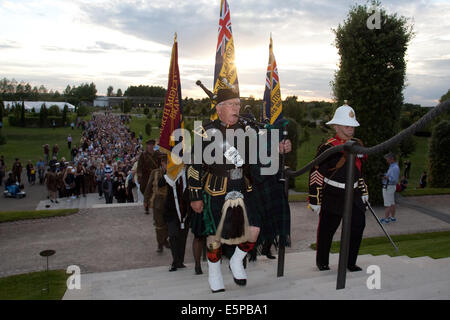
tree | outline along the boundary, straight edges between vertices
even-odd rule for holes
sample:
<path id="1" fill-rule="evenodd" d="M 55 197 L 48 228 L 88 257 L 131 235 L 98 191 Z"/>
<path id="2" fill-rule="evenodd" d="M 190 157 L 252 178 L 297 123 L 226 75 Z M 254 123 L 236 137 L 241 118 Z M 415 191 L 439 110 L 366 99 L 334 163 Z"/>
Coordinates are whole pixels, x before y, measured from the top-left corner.
<path id="1" fill-rule="evenodd" d="M 121 89 L 119 88 L 117 91 L 116 95 L 117 97 L 121 97 L 123 94 Z"/>
<path id="2" fill-rule="evenodd" d="M 440 101 L 441 103 L 447 100 L 448 99 L 450 99 L 450 89 L 449 89 L 446 94 L 443 95 L 440 99 Z"/>
<path id="3" fill-rule="evenodd" d="M 107 96 L 109 97 L 113 96 L 113 92 L 114 88 L 111 86 L 110 85 L 107 89 Z"/>
<path id="4" fill-rule="evenodd" d="M 48 111 L 45 104 L 46 103 L 42 104 L 39 115 L 39 123 L 40 127 L 44 127 L 47 126 L 48 112 Z"/>
<path id="5" fill-rule="evenodd" d="M 450 167 L 448 164 L 450 160 L 450 150 L 448 146 L 450 142 L 450 120 L 443 120 L 434 128 L 431 140 L 429 152 L 430 168 L 430 186 L 443 188 L 446 187 L 450 187 Z"/>
<path id="6" fill-rule="evenodd" d="M 62 123 L 65 127 L 66 125 L 67 119 L 68 107 L 65 103 L 62 113 Z"/>
<path id="7" fill-rule="evenodd" d="M 21 126 L 25 127 L 25 106 L 23 101 L 20 109 L 20 120 Z"/>
<path id="8" fill-rule="evenodd" d="M 2 134 L 3 126 L 4 106 L 4 105 L 3 101 L 0 100 L 0 145 L 2 145 L 6 143 L 6 139 L 5 138 Z"/>
<path id="9" fill-rule="evenodd" d="M 394 135 L 399 129 L 400 112 L 403 104 L 403 93 L 406 67 L 405 56 L 407 46 L 413 35 L 412 28 L 404 17 L 399 17 L 395 14 L 388 14 L 381 6 L 379 2 L 371 2 L 382 22 L 379 29 L 369 29 L 368 26 L 373 10 L 369 10 L 367 6 L 357 5 L 352 7 L 345 22 L 334 31 L 336 38 L 335 42 L 340 58 L 339 68 L 332 83 L 335 98 L 340 106 L 346 99 L 355 110 L 358 121 L 361 126 L 356 129 L 356 135 L 368 146 L 373 146 L 383 142 Z M 377 154 L 370 157 L 366 167 L 366 181 L 371 191 L 372 202 L 378 204 L 382 202 L 381 191 L 381 182 L 378 177 L 379 173 L 386 171 L 386 163 L 382 154 Z"/>
<path id="10" fill-rule="evenodd" d="M 127 100 L 124 100 L 123 105 L 123 112 L 125 113 L 129 113 L 132 109 L 132 104 L 130 100 L 129 99 L 125 99 Z"/>
<path id="11" fill-rule="evenodd" d="M 128 87 L 124 94 L 126 96 L 142 96 L 161 97 L 165 97 L 166 93 L 166 89 L 160 86 L 159 86 L 138 85 L 140 86 L 132 86 Z"/>

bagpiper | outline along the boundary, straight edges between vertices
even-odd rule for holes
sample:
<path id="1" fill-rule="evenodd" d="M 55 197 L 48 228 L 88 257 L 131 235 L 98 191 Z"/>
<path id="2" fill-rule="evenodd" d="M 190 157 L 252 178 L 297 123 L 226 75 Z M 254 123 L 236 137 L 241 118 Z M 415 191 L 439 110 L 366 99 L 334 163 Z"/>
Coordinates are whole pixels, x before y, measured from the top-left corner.
<path id="1" fill-rule="evenodd" d="M 226 88 L 218 90 L 216 101 L 217 119 L 193 131 L 207 139 L 202 139 L 202 151 L 215 149 L 211 154 L 223 161 L 209 162 L 203 158 L 201 163 L 194 163 L 187 168 L 188 185 L 191 206 L 197 216 L 193 218 L 193 224 L 203 225 L 195 222 L 200 216 L 204 223 L 204 233 L 207 237 L 208 281 L 213 293 L 225 291 L 221 268 L 222 244 L 236 245 L 229 266 L 236 284 L 242 286 L 246 285 L 247 275 L 243 265 L 243 261 L 248 252 L 253 249 L 259 233 L 259 222 L 252 213 L 248 195 L 251 191 L 250 172 L 248 162 L 239 154 L 236 141 L 226 141 L 226 129 L 233 131 L 244 128 L 239 122 L 240 101 L 239 94 L 235 89 Z M 208 137 L 208 133 L 214 135 L 221 132 L 223 139 L 219 141 L 214 138 Z M 217 155 L 214 153 L 219 149 L 221 154 Z M 212 148 L 213 144 L 221 147 Z"/>

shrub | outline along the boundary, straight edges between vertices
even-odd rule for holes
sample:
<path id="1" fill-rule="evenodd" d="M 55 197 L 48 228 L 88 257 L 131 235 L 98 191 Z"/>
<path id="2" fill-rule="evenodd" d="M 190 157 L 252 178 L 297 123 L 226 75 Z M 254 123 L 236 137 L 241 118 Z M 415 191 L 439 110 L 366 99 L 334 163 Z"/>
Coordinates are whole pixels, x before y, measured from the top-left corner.
<path id="1" fill-rule="evenodd" d="M 450 161 L 450 148 L 448 148 L 450 141 L 450 120 L 443 120 L 435 128 L 433 132 L 430 144 L 429 156 L 430 162 L 430 186 L 443 188 L 446 187 L 450 187 L 450 166 L 448 165 Z"/>

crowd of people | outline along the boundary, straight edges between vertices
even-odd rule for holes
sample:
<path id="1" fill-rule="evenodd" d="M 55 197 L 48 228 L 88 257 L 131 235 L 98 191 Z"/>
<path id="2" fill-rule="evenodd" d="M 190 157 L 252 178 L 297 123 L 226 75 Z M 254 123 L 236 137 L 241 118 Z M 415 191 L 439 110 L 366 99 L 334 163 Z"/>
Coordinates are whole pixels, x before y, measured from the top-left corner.
<path id="1" fill-rule="evenodd" d="M 35 165 L 28 159 L 25 169 L 29 185 L 34 185 L 38 179 L 39 184 L 46 184 L 48 191 L 48 198 L 52 202 L 58 203 L 58 199 L 66 198 L 67 201 L 81 197 L 86 197 L 87 193 L 98 193 L 99 199 L 104 198 L 106 203 L 111 203 L 116 199 L 117 203 L 134 202 L 133 189 L 137 182 L 135 178 L 137 163 L 142 147 L 142 140 L 127 128 L 129 116 L 95 114 L 90 121 L 84 121 L 82 125 L 83 130 L 79 144 L 72 145 L 72 138 L 69 134 L 67 140 L 71 158 L 59 157 L 60 147 L 56 144 L 51 147 L 47 144 L 43 145 L 43 155 Z M 22 177 L 23 165 L 17 157 L 8 175 L 7 184 L 18 183 L 23 184 Z M 3 156 L 0 158 L 0 185 L 5 177 L 7 167 Z M 138 201 L 143 201 L 143 195 L 138 191 Z"/>

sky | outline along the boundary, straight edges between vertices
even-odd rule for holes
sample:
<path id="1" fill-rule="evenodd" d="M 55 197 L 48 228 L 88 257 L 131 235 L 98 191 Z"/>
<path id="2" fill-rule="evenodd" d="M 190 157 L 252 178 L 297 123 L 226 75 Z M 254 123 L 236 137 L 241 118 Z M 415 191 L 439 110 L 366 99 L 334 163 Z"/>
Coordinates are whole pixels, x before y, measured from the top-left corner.
<path id="1" fill-rule="evenodd" d="M 129 85 L 156 85 L 167 87 L 171 50 L 175 31 L 178 35 L 179 65 L 183 97 L 204 98 L 206 94 L 194 83 L 200 79 L 206 87 L 212 88 L 213 82 L 220 0 L 6 0 L 0 0 L 0 78 L 15 79 L 62 92 L 68 85 L 95 82 L 99 95 L 106 95 L 107 87 L 113 85 L 115 93 L 119 87 L 124 92 Z M 334 29 L 343 24 L 352 5 L 366 3 L 366 1 L 328 0 L 229 0 L 237 69 L 241 95 L 262 98 L 268 61 L 270 32 L 273 39 L 273 48 L 278 67 L 282 98 L 293 95 L 304 101 L 320 100 L 333 101 L 331 83 L 338 68 L 339 56 L 334 45 Z M 414 26 L 415 35 L 408 46 L 406 80 L 404 92 L 405 102 L 433 106 L 450 87 L 450 0 L 386 0 L 381 3 L 388 13 L 395 13 L 408 19 Z"/>

